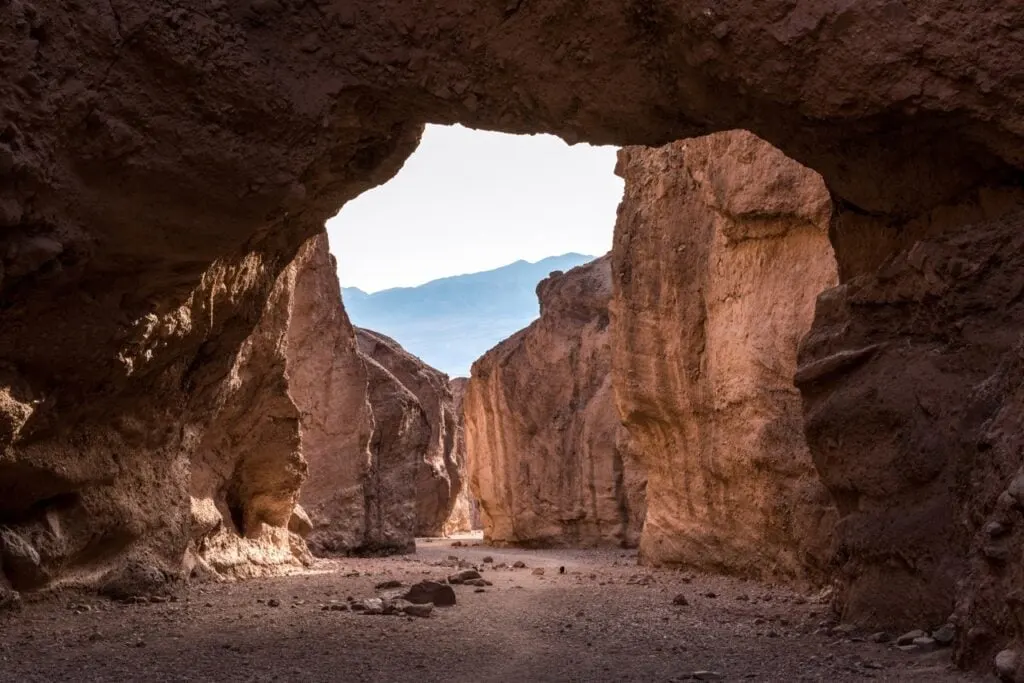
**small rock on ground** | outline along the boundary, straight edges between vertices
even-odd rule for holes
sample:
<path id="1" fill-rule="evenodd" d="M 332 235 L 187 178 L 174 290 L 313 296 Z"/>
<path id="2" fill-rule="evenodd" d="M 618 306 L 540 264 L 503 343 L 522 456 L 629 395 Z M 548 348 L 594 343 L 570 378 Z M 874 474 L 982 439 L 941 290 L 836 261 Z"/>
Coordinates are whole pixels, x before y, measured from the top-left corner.
<path id="1" fill-rule="evenodd" d="M 410 587 L 409 591 L 402 597 L 412 603 L 417 604 L 421 604 L 432 603 L 436 606 L 450 606 L 456 604 L 456 598 L 454 590 L 451 586 L 432 581 L 423 581 Z"/>
<path id="2" fill-rule="evenodd" d="M 898 646 L 902 646 L 911 645 L 916 638 L 926 637 L 928 635 L 922 630 L 917 629 L 910 631 L 903 634 L 897 638 L 896 642 Z"/>

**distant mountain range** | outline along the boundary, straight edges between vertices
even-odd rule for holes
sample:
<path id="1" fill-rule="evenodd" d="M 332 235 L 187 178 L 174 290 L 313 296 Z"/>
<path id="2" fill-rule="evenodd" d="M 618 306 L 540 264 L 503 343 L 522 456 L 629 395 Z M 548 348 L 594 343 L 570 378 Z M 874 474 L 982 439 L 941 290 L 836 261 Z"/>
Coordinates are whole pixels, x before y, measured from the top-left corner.
<path id="1" fill-rule="evenodd" d="M 434 367 L 452 376 L 468 376 L 471 364 L 493 346 L 529 324 L 539 316 L 539 306 L 535 291 L 537 283 L 556 270 L 565 271 L 592 260 L 593 256 L 571 253 L 551 257 L 532 263 L 522 260 L 494 270 L 439 279 L 414 287 L 395 288 L 369 294 L 357 288 L 342 288 L 344 305 L 354 325 L 377 331 L 395 339 L 406 349 Z"/>

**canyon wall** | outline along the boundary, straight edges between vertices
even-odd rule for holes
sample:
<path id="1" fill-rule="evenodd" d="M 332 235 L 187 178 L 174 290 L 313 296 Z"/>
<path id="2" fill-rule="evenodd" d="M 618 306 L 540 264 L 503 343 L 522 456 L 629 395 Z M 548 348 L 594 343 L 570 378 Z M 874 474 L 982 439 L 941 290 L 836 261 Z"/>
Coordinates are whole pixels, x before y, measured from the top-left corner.
<path id="1" fill-rule="evenodd" d="M 474 497 L 469 485 L 469 473 L 465 441 L 465 431 L 463 407 L 465 391 L 469 378 L 458 377 L 450 380 L 449 384 L 453 397 L 453 408 L 457 421 L 457 427 L 455 439 L 455 451 L 458 469 L 461 482 L 451 513 L 445 523 L 443 531 L 445 535 L 468 532 L 483 529 L 478 500 Z"/>
<path id="2" fill-rule="evenodd" d="M 458 419 L 447 375 L 427 365 L 423 361 L 404 350 L 395 340 L 370 330 L 358 329 L 357 336 L 360 353 L 375 363 L 389 375 L 387 379 L 378 371 L 376 381 L 396 382 L 411 395 L 411 401 L 403 399 L 407 406 L 397 423 L 378 420 L 378 431 L 383 438 L 405 440 L 404 453 L 396 452 L 396 457 L 407 457 L 413 469 L 413 485 L 397 491 L 409 496 L 415 503 L 416 536 L 440 536 L 443 532 L 444 524 L 450 515 L 458 492 L 463 486 L 457 449 Z M 373 400 L 376 414 L 380 402 Z"/>
<path id="3" fill-rule="evenodd" d="M 737 131 L 682 141 L 660 148 L 626 148 L 620 152 L 617 171 L 626 181 L 612 252 L 614 294 L 611 310 L 611 346 L 616 400 L 625 425 L 636 440 L 648 473 L 647 516 L 640 545 L 641 561 L 652 564 L 679 564 L 746 576 L 821 579 L 827 562 L 829 539 L 835 515 L 830 498 L 816 475 L 804 438 L 800 396 L 793 383 L 799 342 L 811 325 L 817 293 L 836 283 L 836 264 L 827 238 L 831 203 L 821 178 L 750 133 Z"/>
<path id="4" fill-rule="evenodd" d="M 542 311 L 539 319 L 474 362 L 464 401 L 465 434 L 471 489 L 480 505 L 485 539 L 491 543 L 536 546 L 635 545 L 644 520 L 644 477 L 616 414 L 612 396 L 608 318 L 611 289 L 609 258 L 605 257 L 565 273 L 555 272 L 537 286 Z"/>
<path id="5" fill-rule="evenodd" d="M 1014 259 L 991 244 L 990 234 L 1011 235 L 1016 202 L 998 199 L 1020 183 L 1024 159 L 1024 39 L 1019 1 L 875 3 L 722 0 L 714 4 L 608 0 L 573 5 L 547 0 L 468 4 L 460 0 L 213 3 L 197 0 L 91 3 L 9 0 L 0 14 L 0 430 L 0 522 L 20 537 L 6 542 L 2 562 L 20 586 L 33 586 L 101 574 L 115 557 L 176 567 L 193 534 L 188 465 L 221 404 L 222 383 L 263 313 L 275 283 L 298 250 L 345 201 L 389 178 L 415 146 L 422 121 L 432 121 L 614 144 L 658 144 L 715 130 L 747 127 L 823 175 L 836 205 L 831 232 L 843 282 L 862 277 L 883 293 L 867 307 L 826 300 L 818 332 L 831 328 L 831 304 L 853 311 L 848 348 L 840 328 L 806 350 L 807 433 L 815 461 L 828 464 L 834 456 L 820 427 L 837 423 L 830 410 L 861 389 L 903 395 L 895 383 L 862 377 L 876 361 L 861 350 L 874 344 L 918 343 L 927 320 L 955 341 L 943 346 L 958 360 L 941 367 L 951 395 L 975 398 L 1011 381 L 1013 364 L 985 338 L 1016 327 L 1016 297 L 993 292 L 1009 311 L 1001 321 L 988 308 L 984 285 L 956 265 L 944 288 L 910 304 L 891 293 L 890 263 L 918 263 L 917 242 L 983 254 L 991 280 L 1012 282 Z M 987 565 L 970 550 L 969 580 L 1000 590 L 957 610 L 985 623 L 994 648 L 1019 635 L 1006 614 L 1018 603 L 1016 569 Z M 975 514 L 986 516 L 1018 454 L 1009 437 L 982 449 L 991 480 L 957 499 L 958 530 L 949 551 L 998 546 L 972 534 Z M 927 451 L 945 467 L 960 468 L 965 428 L 903 429 L 900 458 Z M 824 471 L 844 517 L 889 505 L 861 481 L 836 481 Z M 841 542 L 853 555 L 845 589 L 856 595 L 859 577 L 885 571 L 871 543 Z M 916 527 L 910 552 L 879 555 L 938 577 L 927 554 L 948 541 L 920 540 L 929 530 Z M 912 610 L 913 593 L 887 597 L 904 605 L 857 609 L 864 616 Z M 1010 435 L 1017 426 L 1009 393 L 993 423 Z M 958 342 L 955 311 L 964 309 L 963 328 L 989 330 Z M 913 474 L 894 499 L 900 509 L 916 486 Z M 882 432 L 862 438 L 896 455 Z M 987 651 L 971 646 L 969 626 L 960 637 L 963 652 Z M 890 318 L 880 330 L 860 323 L 874 316 Z M 960 359 L 987 351 L 992 365 Z M 993 536 L 1012 548 L 1014 534 Z M 920 496 L 934 488 L 928 472 Z M 992 385 L 975 382 L 991 370 Z"/>
<path id="6" fill-rule="evenodd" d="M 933 216 L 928 227 L 933 232 L 820 297 L 813 327 L 801 351 L 797 380 L 805 399 L 807 437 L 819 472 L 835 498 L 841 518 L 836 531 L 840 610 L 849 621 L 901 625 L 940 624 L 951 618 L 959 626 L 962 659 L 977 663 L 1003 645 L 1009 635 L 1021 639 L 1020 594 L 1024 581 L 1018 567 L 1022 545 L 1018 469 L 1022 463 L 1021 342 L 1024 337 L 1024 193 L 1020 194 L 1017 211 L 996 219 L 986 217 L 988 201 L 974 204 L 975 221 L 967 231 L 942 232 L 943 215 Z"/>

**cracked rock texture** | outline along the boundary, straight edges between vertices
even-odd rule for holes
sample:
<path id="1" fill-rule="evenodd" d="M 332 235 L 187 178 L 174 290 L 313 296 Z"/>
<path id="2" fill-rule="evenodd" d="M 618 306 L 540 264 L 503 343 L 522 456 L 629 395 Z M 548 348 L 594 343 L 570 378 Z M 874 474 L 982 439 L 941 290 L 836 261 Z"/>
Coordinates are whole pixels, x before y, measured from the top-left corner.
<path id="1" fill-rule="evenodd" d="M 562 546 L 635 545 L 644 520 L 644 472 L 638 465 L 628 434 L 619 423 L 613 402 L 608 307 L 611 296 L 611 276 L 608 256 L 564 273 L 557 271 L 537 285 L 541 317 L 475 361 L 465 394 L 464 415 L 471 488 L 480 505 L 485 539 L 491 543 L 533 546 Z"/>
<path id="2" fill-rule="evenodd" d="M 415 534 L 419 536 L 440 536 L 453 508 L 458 492 L 463 485 L 458 452 L 458 419 L 447 375 L 427 365 L 423 361 L 404 350 L 395 340 L 378 333 L 361 328 L 356 331 L 360 354 L 378 367 L 371 369 L 371 397 L 376 423 L 375 446 L 378 457 L 386 457 L 379 449 L 391 449 L 394 453 L 390 457 L 407 459 L 413 483 L 394 493 L 410 497 L 415 507 Z M 377 387 L 378 382 L 385 385 L 398 384 L 385 390 Z M 403 407 L 384 405 L 389 401 L 397 401 Z"/>
<path id="3" fill-rule="evenodd" d="M 624 423 L 635 439 L 648 473 L 647 516 L 640 545 L 641 561 L 652 564 L 677 564 L 755 577 L 821 578 L 827 561 L 829 536 L 835 517 L 830 498 L 818 479 L 804 438 L 800 396 L 793 383 L 799 342 L 811 325 L 817 293 L 836 283 L 836 266 L 827 234 L 832 203 L 820 177 L 748 132 L 736 131 L 682 141 L 658 149 L 629 147 L 621 151 L 617 171 L 626 181 L 612 252 L 613 293 L 611 336 L 616 399 Z"/>

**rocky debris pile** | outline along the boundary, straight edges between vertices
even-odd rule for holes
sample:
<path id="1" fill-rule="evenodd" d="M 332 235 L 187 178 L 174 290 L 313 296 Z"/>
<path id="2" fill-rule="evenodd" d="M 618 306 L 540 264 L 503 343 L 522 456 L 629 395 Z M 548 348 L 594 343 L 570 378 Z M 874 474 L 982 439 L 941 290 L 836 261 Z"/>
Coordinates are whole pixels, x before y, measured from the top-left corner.
<path id="1" fill-rule="evenodd" d="M 646 476 L 638 464 L 629 435 L 617 417 L 612 390 L 609 311 L 612 296 L 610 262 L 606 256 L 564 273 L 555 272 L 536 286 L 542 315 L 534 323 L 493 348 L 474 363 L 464 398 L 465 439 L 472 492 L 480 504 L 485 539 L 495 544 L 586 547 L 606 545 L 635 546 L 644 520 Z"/>
<path id="2" fill-rule="evenodd" d="M 435 607 L 449 607 L 457 605 L 457 597 L 453 586 L 464 586 L 476 588 L 479 593 L 483 587 L 491 587 L 493 583 L 485 579 L 477 569 L 465 569 L 449 576 L 443 581 L 426 580 L 420 581 L 403 590 L 401 582 L 393 579 L 377 583 L 375 589 L 385 592 L 383 596 L 360 599 L 349 598 L 346 602 L 333 601 L 320 607 L 324 611 L 350 611 L 366 615 L 404 615 L 420 617 L 429 617 Z"/>

